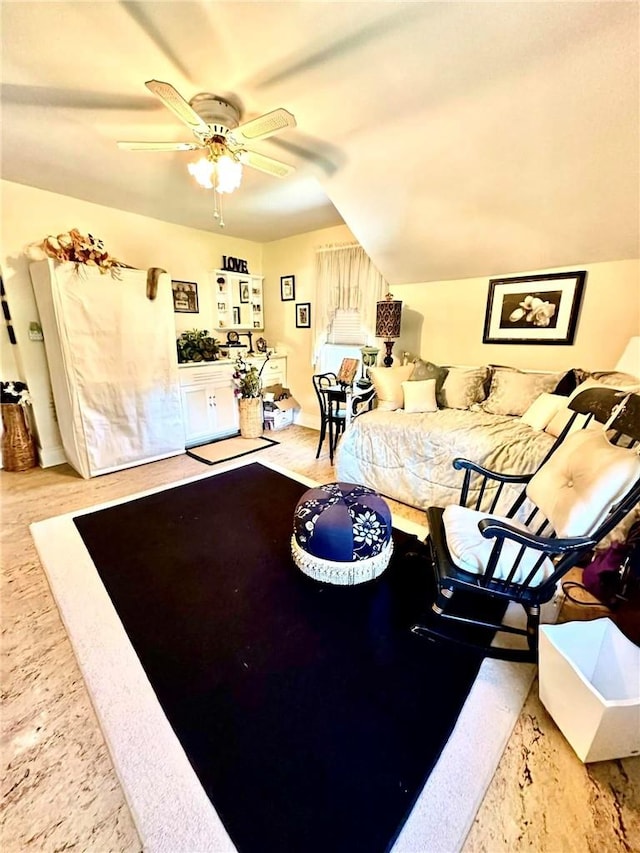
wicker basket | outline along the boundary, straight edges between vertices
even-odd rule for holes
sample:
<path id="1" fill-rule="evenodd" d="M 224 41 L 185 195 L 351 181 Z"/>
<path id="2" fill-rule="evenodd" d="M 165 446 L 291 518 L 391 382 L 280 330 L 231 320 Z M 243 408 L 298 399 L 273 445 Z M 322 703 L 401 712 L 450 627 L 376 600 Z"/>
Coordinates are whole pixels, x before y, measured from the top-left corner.
<path id="1" fill-rule="evenodd" d="M 262 436 L 263 432 L 263 412 L 262 399 L 258 397 L 254 398 L 239 398 L 239 411 L 240 433 L 243 438 L 257 438 Z"/>
<path id="2" fill-rule="evenodd" d="M 2 416 L 3 430 L 1 443 L 2 453 L 2 463 L 5 470 L 16 472 L 27 470 L 37 465 L 37 455 L 34 441 L 27 424 L 24 411 L 22 405 L 6 403 L 0 406 Z"/>

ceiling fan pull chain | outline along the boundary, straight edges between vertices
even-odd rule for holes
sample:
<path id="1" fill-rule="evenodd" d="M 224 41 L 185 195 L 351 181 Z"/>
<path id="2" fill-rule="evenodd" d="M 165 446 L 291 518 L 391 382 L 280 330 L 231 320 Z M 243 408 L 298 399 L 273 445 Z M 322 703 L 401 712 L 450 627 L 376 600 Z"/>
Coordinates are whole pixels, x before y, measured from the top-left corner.
<path id="1" fill-rule="evenodd" d="M 224 228 L 225 226 L 223 215 L 223 207 L 222 194 L 218 193 L 214 188 L 213 192 L 214 196 L 214 218 L 218 220 L 219 227 Z"/>
<path id="2" fill-rule="evenodd" d="M 223 229 L 225 226 L 223 215 L 223 194 L 219 193 L 219 205 L 220 215 L 219 226 Z M 218 195 L 217 191 L 215 189 L 214 192 Z"/>

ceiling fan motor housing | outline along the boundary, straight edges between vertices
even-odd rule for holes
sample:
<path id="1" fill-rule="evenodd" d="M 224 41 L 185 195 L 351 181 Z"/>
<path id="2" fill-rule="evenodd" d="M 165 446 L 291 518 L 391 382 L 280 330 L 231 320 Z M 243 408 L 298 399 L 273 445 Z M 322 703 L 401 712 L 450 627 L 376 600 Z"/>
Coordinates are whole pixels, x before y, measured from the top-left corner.
<path id="1" fill-rule="evenodd" d="M 201 93 L 196 95 L 189 101 L 190 105 L 201 118 L 210 126 L 213 133 L 224 137 L 239 124 L 240 113 L 237 107 L 221 97 L 208 93 Z"/>

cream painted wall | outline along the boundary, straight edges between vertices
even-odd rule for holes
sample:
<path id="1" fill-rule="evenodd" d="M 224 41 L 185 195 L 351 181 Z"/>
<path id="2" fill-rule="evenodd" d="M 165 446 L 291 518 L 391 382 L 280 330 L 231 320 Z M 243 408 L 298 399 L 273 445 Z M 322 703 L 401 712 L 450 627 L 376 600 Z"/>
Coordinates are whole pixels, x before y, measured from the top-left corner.
<path id="1" fill-rule="evenodd" d="M 316 428 L 320 425 L 318 407 L 311 379 L 313 371 L 311 362 L 312 342 L 312 329 L 296 329 L 295 303 L 311 303 L 312 323 L 315 297 L 315 249 L 328 244 L 355 243 L 353 235 L 346 226 L 337 226 L 311 232 L 263 245 L 263 267 L 265 278 L 265 335 L 269 344 L 288 354 L 288 382 L 292 394 L 301 405 L 301 410 L 295 419 L 299 423 Z M 280 277 L 288 275 L 295 275 L 295 300 L 282 302 L 280 298 Z"/>
<path id="2" fill-rule="evenodd" d="M 317 403 L 311 384 L 311 330 L 295 328 L 295 303 L 309 302 L 314 311 L 315 251 L 318 246 L 355 242 L 348 226 L 337 226 L 262 245 L 207 232 L 203 232 L 7 182 L 1 182 L 3 243 L 0 258 L 19 347 L 11 347 L 2 340 L 2 378 L 19 378 L 27 381 L 32 392 L 38 434 L 44 457 L 60 449 L 60 438 L 55 424 L 43 344 L 28 341 L 28 323 L 37 318 L 24 248 L 30 243 L 74 227 L 99 235 L 113 255 L 137 267 L 159 266 L 169 271 L 174 278 L 198 282 L 200 314 L 175 314 L 177 332 L 187 328 L 210 328 L 214 295 L 206 273 L 220 265 L 223 254 L 246 258 L 251 272 L 264 275 L 265 336 L 269 344 L 288 356 L 288 385 L 302 407 L 296 421 L 309 426 L 318 427 Z M 399 285 L 392 288 L 395 297 L 404 300 L 402 334 L 393 351 L 398 364 L 403 350 L 440 362 L 473 364 L 502 363 L 522 367 L 546 369 L 577 367 L 605 370 L 614 366 L 630 336 L 640 334 L 640 262 L 634 259 L 607 263 L 573 266 L 565 269 L 586 269 L 588 274 L 574 346 L 483 345 L 482 338 L 489 278 L 501 275 L 455 281 Z M 280 276 L 295 275 L 295 301 L 282 302 L 280 298 Z"/>
<path id="3" fill-rule="evenodd" d="M 402 335 L 394 349 L 394 357 L 399 361 L 403 349 L 435 362 L 476 365 L 494 363 L 526 368 L 565 369 L 576 367 L 593 370 L 613 368 L 621 355 L 629 338 L 640 333 L 640 260 L 622 260 L 612 262 L 582 265 L 546 270 L 555 272 L 585 269 L 587 274 L 582 304 L 573 345 L 541 345 L 483 344 L 482 339 L 489 283 L 490 278 L 500 277 L 500 271 L 491 276 L 453 281 L 399 285 L 392 288 L 394 296 L 403 301 Z M 545 270 L 528 270 L 516 275 L 541 273 Z"/>
<path id="4" fill-rule="evenodd" d="M 61 442 L 54 415 L 44 344 L 28 340 L 29 323 L 38 319 L 28 268 L 29 260 L 25 252 L 26 247 L 50 234 L 58 234 L 76 227 L 83 233 L 89 232 L 102 239 L 108 252 L 129 265 L 144 269 L 154 265 L 167 270 L 173 278 L 198 283 L 199 314 L 175 314 L 177 332 L 190 328 L 212 329 L 213 288 L 209 282 L 207 272 L 220 267 L 223 255 L 245 258 L 252 273 L 262 274 L 262 244 L 218 234 L 187 228 L 2 180 L 1 185 L 2 245 L 0 252 L 0 263 L 18 342 L 16 347 L 2 346 L 2 379 L 19 378 L 27 382 L 33 398 L 36 433 L 44 465 L 60 462 Z"/>

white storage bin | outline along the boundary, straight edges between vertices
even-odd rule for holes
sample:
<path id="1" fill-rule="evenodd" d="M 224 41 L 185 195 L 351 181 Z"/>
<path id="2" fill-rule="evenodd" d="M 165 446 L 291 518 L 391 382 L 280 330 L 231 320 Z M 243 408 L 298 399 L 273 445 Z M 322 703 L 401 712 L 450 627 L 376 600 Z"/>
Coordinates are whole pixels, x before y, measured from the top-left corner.
<path id="1" fill-rule="evenodd" d="M 542 702 L 580 759 L 586 763 L 640 754 L 640 648 L 632 643 L 608 617 L 591 621 L 580 621 L 540 626 L 539 649 L 539 694 Z"/>

